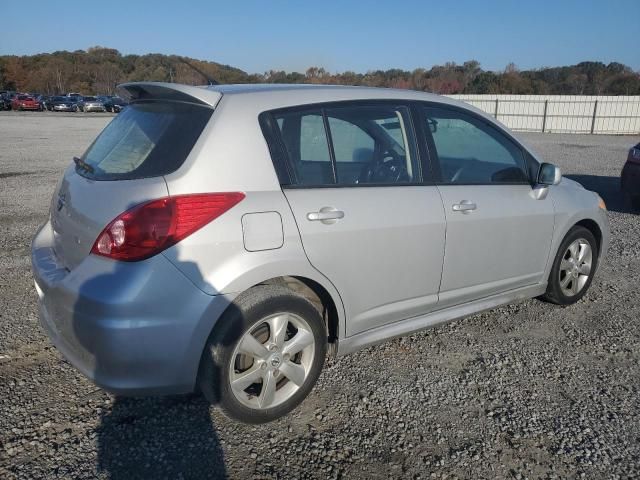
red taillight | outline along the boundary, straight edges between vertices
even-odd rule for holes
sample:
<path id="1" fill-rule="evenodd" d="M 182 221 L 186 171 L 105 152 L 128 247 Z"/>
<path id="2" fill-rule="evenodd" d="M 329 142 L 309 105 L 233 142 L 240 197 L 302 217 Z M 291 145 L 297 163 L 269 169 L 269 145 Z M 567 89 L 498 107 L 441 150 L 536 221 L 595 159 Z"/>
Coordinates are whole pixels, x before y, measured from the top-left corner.
<path id="1" fill-rule="evenodd" d="M 241 201 L 246 196 L 238 191 L 228 193 L 220 193 L 185 195 L 157 199 L 137 206 L 121 214 L 105 227 L 96 240 L 92 248 L 91 253 L 122 261 L 139 261 L 157 254 L 193 233 L 224 213 Z"/>

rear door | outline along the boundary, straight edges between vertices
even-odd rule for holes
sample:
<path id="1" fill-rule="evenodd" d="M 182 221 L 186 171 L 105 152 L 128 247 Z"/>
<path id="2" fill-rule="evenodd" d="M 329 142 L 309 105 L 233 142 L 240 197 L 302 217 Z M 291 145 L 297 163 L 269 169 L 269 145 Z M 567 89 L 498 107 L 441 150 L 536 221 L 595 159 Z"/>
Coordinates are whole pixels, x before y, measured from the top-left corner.
<path id="1" fill-rule="evenodd" d="M 521 147 L 504 133 L 483 118 L 459 109 L 436 106 L 422 107 L 423 123 L 426 128 L 447 220 L 447 237 L 440 295 L 440 307 L 458 304 L 505 291 L 542 282 L 554 227 L 554 207 L 550 198 L 538 199 L 532 193 L 531 170 Z"/>
<path id="2" fill-rule="evenodd" d="M 288 183 L 283 189 L 297 221 L 305 251 L 311 263 L 335 285 L 346 308 L 348 336 L 377 327 L 431 311 L 436 307 L 444 250 L 445 218 L 440 197 L 436 187 L 423 184 L 419 155 L 408 109 L 404 104 L 374 103 L 363 104 L 334 104 L 321 108 L 287 110 L 273 113 L 272 122 L 280 136 Z"/>

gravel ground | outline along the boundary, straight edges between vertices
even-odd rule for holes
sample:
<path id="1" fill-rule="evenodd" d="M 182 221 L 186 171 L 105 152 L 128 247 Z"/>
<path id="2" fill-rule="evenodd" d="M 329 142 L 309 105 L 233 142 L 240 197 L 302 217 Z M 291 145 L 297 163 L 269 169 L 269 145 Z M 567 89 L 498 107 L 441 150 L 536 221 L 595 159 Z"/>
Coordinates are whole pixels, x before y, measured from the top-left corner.
<path id="1" fill-rule="evenodd" d="M 0 478 L 317 478 L 640 478 L 640 309 L 638 289 L 640 274 L 640 218 L 625 211 L 617 192 L 618 178 L 628 147 L 639 140 L 631 137 L 525 134 L 521 137 L 547 160 L 559 164 L 564 172 L 602 194 L 609 206 L 612 235 L 610 251 L 587 296 L 576 305 L 562 308 L 534 300 L 497 309 L 328 362 L 316 388 L 300 408 L 282 420 L 264 426 L 235 425 L 195 396 L 127 399 L 114 397 L 97 389 L 62 359 L 39 328 L 28 256 L 30 239 L 38 225 L 44 221 L 55 182 L 74 154 L 80 153 L 109 120 L 108 116 L 2 113 L 0 123 Z"/>

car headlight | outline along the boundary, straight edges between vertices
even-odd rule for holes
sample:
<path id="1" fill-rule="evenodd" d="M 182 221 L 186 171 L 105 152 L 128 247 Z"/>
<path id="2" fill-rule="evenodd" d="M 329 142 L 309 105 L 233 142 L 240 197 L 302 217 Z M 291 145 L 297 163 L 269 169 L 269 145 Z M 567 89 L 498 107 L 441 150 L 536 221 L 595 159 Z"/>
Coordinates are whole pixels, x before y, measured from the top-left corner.
<path id="1" fill-rule="evenodd" d="M 607 209 L 605 201 L 597 193 L 596 196 L 598 199 L 598 207 L 601 209 L 606 211 Z"/>

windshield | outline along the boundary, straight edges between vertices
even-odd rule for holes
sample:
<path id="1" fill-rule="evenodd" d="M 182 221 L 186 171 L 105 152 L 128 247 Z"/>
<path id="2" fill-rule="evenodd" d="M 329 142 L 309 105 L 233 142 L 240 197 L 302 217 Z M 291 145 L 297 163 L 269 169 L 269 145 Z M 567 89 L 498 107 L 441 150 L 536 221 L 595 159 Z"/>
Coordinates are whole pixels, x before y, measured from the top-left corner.
<path id="1" fill-rule="evenodd" d="M 96 97 L 84 97 L 84 101 L 95 101 L 97 100 Z"/>
<path id="2" fill-rule="evenodd" d="M 136 179 L 165 175 L 178 169 L 187 157 L 212 114 L 213 110 L 207 107 L 178 103 L 160 102 L 137 103 L 127 108 L 108 125 L 89 148 L 81 159 L 91 168 L 77 168 L 78 173 L 92 179 L 101 180 Z"/>

